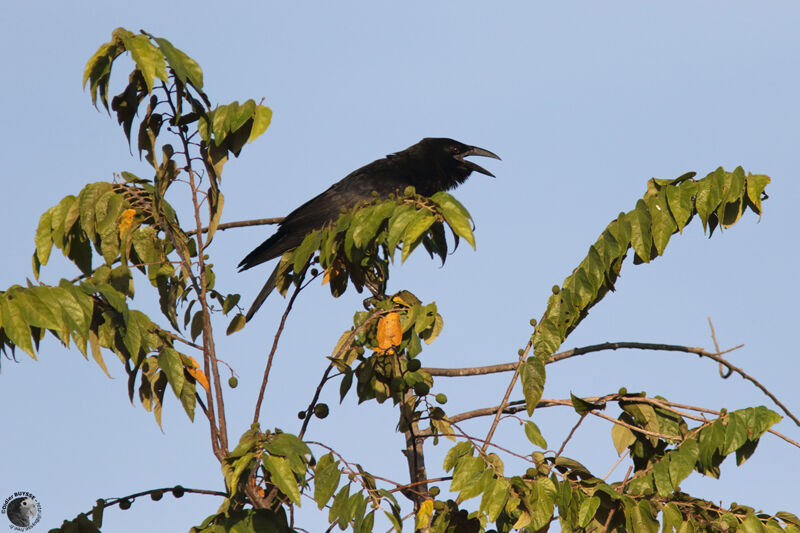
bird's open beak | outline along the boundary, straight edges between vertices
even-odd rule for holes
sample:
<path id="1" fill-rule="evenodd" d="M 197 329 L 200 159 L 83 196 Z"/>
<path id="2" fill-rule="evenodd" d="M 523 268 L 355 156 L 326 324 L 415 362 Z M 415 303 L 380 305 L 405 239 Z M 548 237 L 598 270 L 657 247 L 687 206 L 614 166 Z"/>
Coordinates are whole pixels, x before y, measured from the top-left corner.
<path id="1" fill-rule="evenodd" d="M 487 175 L 491 177 L 496 177 L 492 173 L 473 162 L 464 160 L 463 158 L 469 156 L 480 156 L 489 157 L 500 160 L 501 158 L 495 154 L 485 149 L 473 146 L 470 146 L 468 151 L 457 156 L 458 159 L 464 162 L 467 167 L 474 171 Z"/>

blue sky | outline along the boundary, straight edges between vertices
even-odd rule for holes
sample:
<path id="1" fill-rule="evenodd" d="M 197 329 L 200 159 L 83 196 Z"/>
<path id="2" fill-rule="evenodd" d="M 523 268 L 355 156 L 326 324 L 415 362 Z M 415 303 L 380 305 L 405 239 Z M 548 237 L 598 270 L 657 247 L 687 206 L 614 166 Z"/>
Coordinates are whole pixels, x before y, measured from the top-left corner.
<path id="1" fill-rule="evenodd" d="M 80 84 L 85 61 L 118 25 L 168 38 L 204 67 L 206 89 L 216 103 L 262 97 L 275 113 L 269 130 L 224 169 L 225 221 L 283 215 L 357 167 L 427 136 L 448 136 L 492 150 L 504 159 L 485 164 L 498 178 L 475 175 L 455 193 L 475 218 L 477 251 L 461 246 L 442 269 L 421 254 L 393 270 L 389 290 L 410 289 L 425 301 L 436 301 L 446 322 L 441 337 L 423 353 L 424 365 L 471 366 L 511 361 L 530 334 L 529 318 L 541 316 L 550 288 L 572 272 L 607 223 L 636 204 L 650 177 L 675 177 L 693 169 L 703 176 L 720 165 L 772 176 L 761 221 L 750 212 L 734 227 L 707 240 L 698 224 L 671 241 L 665 256 L 648 265 L 625 264 L 617 290 L 596 307 L 563 348 L 616 340 L 675 343 L 713 348 L 705 318 L 711 316 L 722 346 L 747 345 L 730 356 L 798 412 L 798 354 L 794 334 L 798 318 L 798 163 L 800 8 L 795 2 L 611 3 L 460 2 L 216 3 L 71 3 L 10 1 L 0 22 L 0 55 L 3 72 L 0 156 L 4 164 L 0 288 L 31 278 L 30 261 L 38 215 L 66 195 L 123 169 L 146 176 L 146 165 L 132 157 L 120 128 L 106 114 L 95 111 Z M 43 505 L 42 532 L 90 508 L 96 500 L 166 485 L 221 489 L 221 478 L 203 422 L 189 423 L 172 397 L 165 406 L 163 434 L 146 411 L 127 400 L 124 371 L 109 357 L 111 380 L 94 364 L 50 341 L 43 346 L 38 363 L 20 353 L 17 363 L 3 359 L 0 387 L 5 432 L 0 464 L 0 496 L 22 489 L 34 493 Z M 582 357 L 548 367 L 547 399 L 606 394 L 623 386 L 689 404 L 731 409 L 770 402 L 741 378 L 719 379 L 715 364 L 676 354 L 617 352 Z M 331 349 L 363 298 L 352 291 L 334 301 L 325 287 L 312 286 L 301 295 L 282 339 L 262 415 L 262 426 L 298 431 L 296 412 L 308 404 Z M 799 451 L 768 434 L 742 469 L 725 462 L 720 480 L 698 479 L 684 483 L 683 490 L 727 504 L 734 501 L 770 511 L 798 509 L 794 480 L 800 473 Z M 391 406 L 356 406 L 351 396 L 340 406 L 334 386 L 326 395 L 332 416 L 311 426 L 308 438 L 324 441 L 377 474 L 404 480 L 401 437 L 393 432 L 397 417 Z M 273 296 L 246 330 L 226 339 L 219 329 L 218 350 L 240 375 L 240 386 L 226 395 L 231 440 L 247 428 L 269 345 L 285 302 Z M 107 531 L 186 530 L 216 510 L 219 501 L 204 495 L 153 503 L 138 500 L 130 511 L 110 510 L 106 515 Z M 218 285 L 250 302 L 272 267 L 235 273 L 239 259 L 272 232 L 268 227 L 219 232 L 212 253 Z M 616 462 L 607 422 L 590 420 L 563 452 L 602 474 Z M 438 380 L 435 388 L 449 394 L 449 413 L 495 404 L 508 380 L 507 375 L 478 380 Z M 562 441 L 577 418 L 570 409 L 542 409 L 533 416 L 553 448 Z M 507 421 L 496 435 L 500 442 L 526 450 L 522 429 Z M 41 276 L 48 282 L 75 275 L 65 263 L 52 260 Z M 309 531 L 319 531 L 323 520 L 308 501 L 300 514 Z M 153 311 L 142 282 L 134 305 Z M 798 440 L 800 430 L 785 420 L 776 428 Z M 430 467 L 441 465 L 442 449 L 433 449 L 428 458 Z M 465 426 L 484 434 L 485 420 Z"/>

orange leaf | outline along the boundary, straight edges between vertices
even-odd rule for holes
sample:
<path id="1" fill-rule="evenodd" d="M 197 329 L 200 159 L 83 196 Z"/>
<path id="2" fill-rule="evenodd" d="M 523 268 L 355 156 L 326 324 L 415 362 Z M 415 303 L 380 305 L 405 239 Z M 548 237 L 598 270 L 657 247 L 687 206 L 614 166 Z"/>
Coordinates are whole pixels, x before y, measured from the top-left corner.
<path id="1" fill-rule="evenodd" d="M 133 218 L 136 213 L 135 209 L 128 208 L 120 216 L 119 223 L 118 225 L 120 234 L 124 233 L 132 226 Z"/>
<path id="2" fill-rule="evenodd" d="M 399 345 L 402 341 L 402 330 L 400 322 L 400 317 L 398 313 L 392 312 L 380 318 L 377 327 L 377 338 L 379 345 L 375 351 L 379 353 L 385 353 L 391 347 Z"/>
<path id="3" fill-rule="evenodd" d="M 209 382 L 206 376 L 203 371 L 199 367 L 199 365 L 195 358 L 188 356 L 192 363 L 193 363 L 193 367 L 186 367 L 187 372 L 207 391 L 210 392 Z"/>
<path id="4" fill-rule="evenodd" d="M 326 269 L 323 274 L 322 283 L 320 284 L 324 285 L 328 283 L 328 281 L 329 283 L 330 273 L 329 269 Z"/>

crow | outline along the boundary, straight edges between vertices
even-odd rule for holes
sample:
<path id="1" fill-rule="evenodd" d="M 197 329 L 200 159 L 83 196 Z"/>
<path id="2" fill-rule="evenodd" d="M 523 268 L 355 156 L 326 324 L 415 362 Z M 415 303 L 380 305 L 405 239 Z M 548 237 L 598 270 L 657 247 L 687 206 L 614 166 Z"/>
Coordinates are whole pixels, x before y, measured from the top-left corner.
<path id="1" fill-rule="evenodd" d="M 280 256 L 285 252 L 299 246 L 306 235 L 337 219 L 343 209 L 349 209 L 364 201 L 370 201 L 376 192 L 381 198 L 393 194 L 401 194 L 409 186 L 413 186 L 418 194 L 430 196 L 437 192 L 453 189 L 465 181 L 473 171 L 494 177 L 491 172 L 464 158 L 473 155 L 500 159 L 496 154 L 484 149 L 467 145 L 449 138 L 425 138 L 416 144 L 402 151 L 388 155 L 354 171 L 322 193 L 303 204 L 286 216 L 273 235 L 249 253 L 238 265 L 240 272 Z M 249 321 L 275 286 L 276 269 L 272 274 L 247 313 L 245 318 Z"/>

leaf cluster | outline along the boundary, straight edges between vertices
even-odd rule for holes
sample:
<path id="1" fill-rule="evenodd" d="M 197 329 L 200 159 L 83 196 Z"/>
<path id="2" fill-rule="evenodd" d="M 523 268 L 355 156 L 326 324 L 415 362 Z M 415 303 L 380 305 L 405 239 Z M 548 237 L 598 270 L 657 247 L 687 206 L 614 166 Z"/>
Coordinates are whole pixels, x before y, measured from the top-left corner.
<path id="1" fill-rule="evenodd" d="M 339 297 L 351 282 L 359 293 L 366 286 L 376 294 L 384 294 L 389 273 L 389 264 L 393 262 L 396 249 L 401 249 L 401 261 L 405 261 L 414 249 L 422 244 L 431 257 L 438 256 L 444 265 L 449 249 L 445 231 L 445 224 L 451 229 L 455 248 L 462 237 L 474 248 L 475 244 L 470 215 L 453 196 L 445 192 L 439 192 L 430 197 L 424 197 L 415 193 L 413 187 L 409 187 L 401 196 L 382 200 L 376 199 L 365 205 L 360 205 L 346 211 L 332 224 L 308 234 L 297 248 L 285 252 L 276 268 L 276 287 L 284 296 L 292 283 L 299 285 L 303 280 L 310 265 L 318 263 L 324 271 L 324 281 L 329 283 L 332 296 Z"/>
<path id="2" fill-rule="evenodd" d="M 537 452 L 531 454 L 533 465 L 522 475 L 505 476 L 503 461 L 495 454 L 485 453 L 468 441 L 459 442 L 449 450 L 442 467 L 452 473 L 450 491 L 458 494 L 455 500 L 435 500 L 417 514 L 417 525 L 429 525 L 432 532 L 456 531 L 483 532 L 492 522 L 499 533 L 519 529 L 534 531 L 546 530 L 554 520 L 559 520 L 562 531 L 581 531 L 595 529 L 614 531 L 655 532 L 659 529 L 658 517 L 661 512 L 665 531 L 710 531 L 742 529 L 796 531 L 790 513 L 769 515 L 735 504 L 727 510 L 705 500 L 694 498 L 680 491 L 679 484 L 694 471 L 719 476 L 718 465 L 730 454 L 736 454 L 738 466 L 751 455 L 763 433 L 781 419 L 777 414 L 763 407 L 745 409 L 728 413 L 690 430 L 681 415 L 639 400 L 644 395 L 625 395 L 615 398 L 624 410 L 619 418 L 642 430 L 675 435 L 675 439 L 665 440 L 615 424 L 612 436 L 619 451 L 628 447 L 637 469 L 632 478 L 610 484 L 594 476 L 579 462 L 557 454 Z M 546 443 L 533 422 L 526 422 L 525 431 L 534 445 L 545 447 Z M 478 508 L 470 512 L 459 508 L 463 501 L 479 497 Z"/>
<path id="3" fill-rule="evenodd" d="M 764 175 L 747 174 L 739 167 L 731 173 L 719 168 L 702 179 L 694 180 L 695 172 L 685 174 L 673 180 L 651 178 L 646 193 L 633 210 L 619 215 L 603 232 L 576 269 L 560 286 L 554 287 L 545 312 L 537 326 L 532 341 L 535 356 L 546 358 L 555 352 L 574 328 L 587 316 L 589 309 L 600 301 L 609 291 L 613 291 L 624 260 L 630 249 L 634 250 L 634 264 L 646 263 L 663 254 L 672 235 L 682 231 L 695 215 L 699 217 L 703 226 L 711 235 L 717 227 L 726 228 L 737 222 L 747 208 L 761 215 L 761 199 L 766 197 L 764 190 L 770 179 Z"/>

